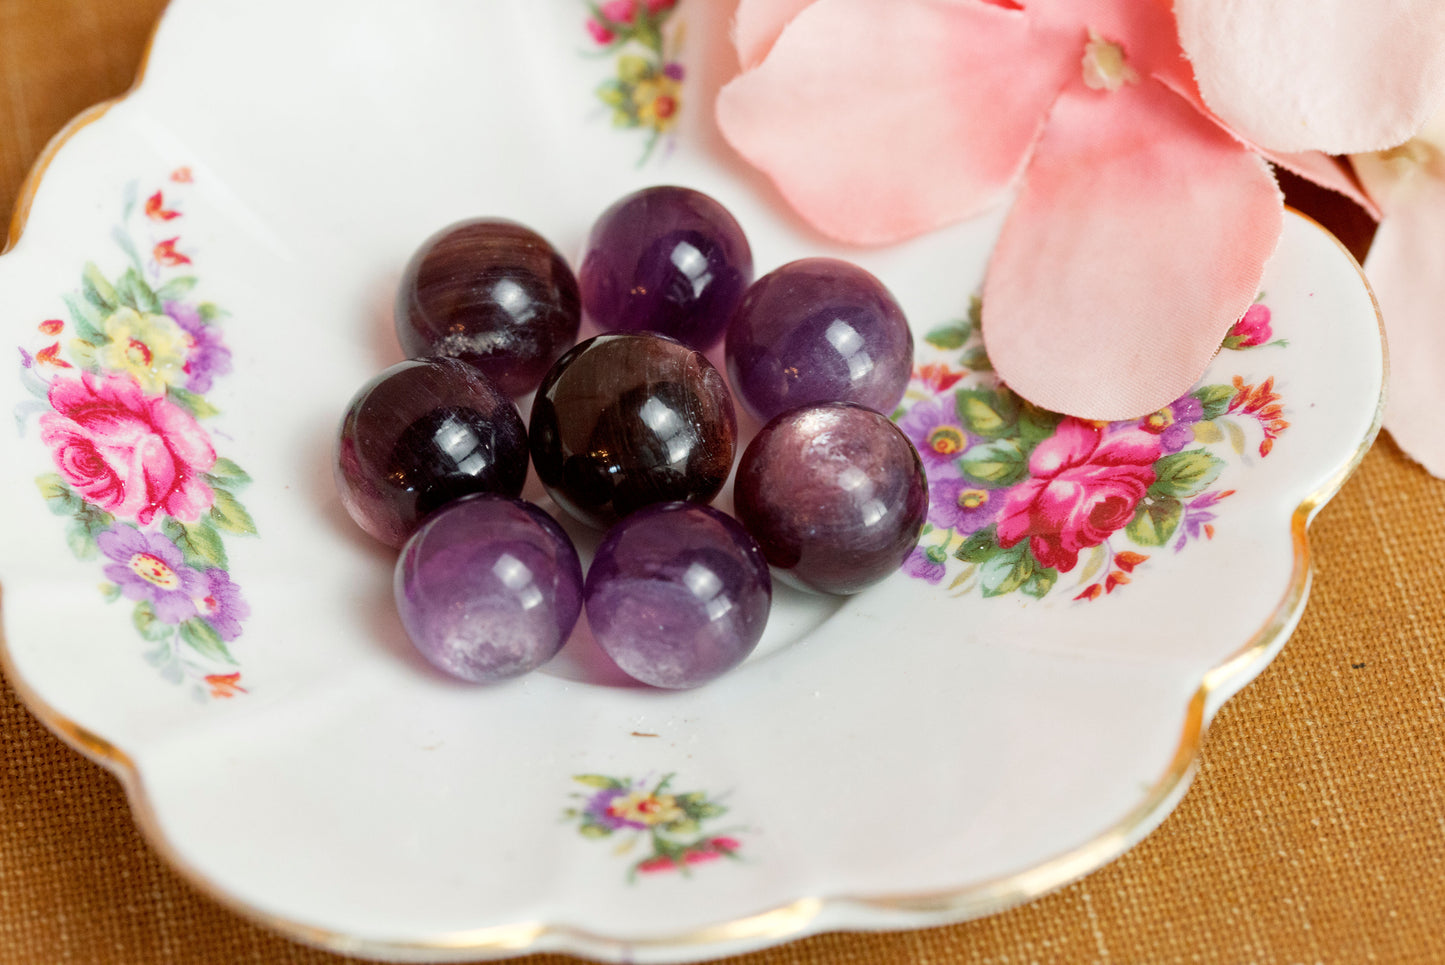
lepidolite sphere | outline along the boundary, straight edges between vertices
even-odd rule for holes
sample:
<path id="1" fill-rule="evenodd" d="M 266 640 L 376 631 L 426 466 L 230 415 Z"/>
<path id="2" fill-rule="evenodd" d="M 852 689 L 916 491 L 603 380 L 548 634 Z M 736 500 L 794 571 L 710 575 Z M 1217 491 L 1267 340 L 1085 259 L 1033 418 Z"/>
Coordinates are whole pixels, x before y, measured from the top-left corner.
<path id="1" fill-rule="evenodd" d="M 760 279 L 749 288 L 727 330 L 725 366 L 740 403 L 762 422 L 795 407 L 820 402 L 852 402 L 887 414 L 900 402 L 911 375 L 914 343 L 905 315 L 887 288 L 869 272 L 848 262 L 822 257 L 791 261 Z"/>
<path id="2" fill-rule="evenodd" d="M 576 279 L 563 257 L 539 234 L 508 219 L 486 218 L 458 222 L 438 232 L 425 241 L 407 264 L 397 295 L 394 321 L 402 348 L 410 357 L 437 356 L 457 357 L 476 365 L 508 396 L 518 396 L 534 389 L 553 362 L 575 342 L 580 324 L 580 298 Z"/>
<path id="3" fill-rule="evenodd" d="M 771 577 L 766 563 L 753 539 L 730 516 L 711 508 L 682 502 L 647 507 L 614 525 L 595 554 L 585 585 L 586 612 L 595 640 L 622 670 L 639 681 L 663 688 L 686 688 L 701 685 L 739 664 L 755 648 L 766 626 L 771 600 Z"/>
<path id="4" fill-rule="evenodd" d="M 716 496 L 730 473 L 737 431 L 735 414 L 725 379 L 702 354 L 678 342 L 660 336 L 618 333 L 599 336 L 583 342 L 559 359 L 541 384 L 533 404 L 530 431 L 531 452 L 540 481 L 561 507 L 581 521 L 602 528 L 645 505 L 678 500 L 707 503 Z"/>
<path id="5" fill-rule="evenodd" d="M 544 512 L 526 501 L 481 493 L 455 501 L 426 520 L 406 543 L 395 567 L 394 590 L 399 615 L 410 640 L 428 661 L 449 675 L 473 682 L 495 682 L 531 671 L 552 657 L 567 642 L 582 606 L 582 573 L 576 550 L 564 531 Z"/>
<path id="6" fill-rule="evenodd" d="M 477 369 L 455 358 L 412 359 L 392 366 L 365 384 L 352 399 L 341 423 L 335 477 L 344 507 L 361 528 L 388 545 L 399 548 L 423 518 L 452 500 L 474 492 L 493 492 L 518 496 L 525 481 L 528 462 L 526 429 L 514 404 Z"/>
<path id="7" fill-rule="evenodd" d="M 920 456 L 908 438 L 882 414 L 853 404 L 821 404 L 790 411 L 769 421 L 748 446 L 739 464 L 734 494 L 737 517 L 756 540 L 769 563 L 787 577 L 809 588 L 836 594 L 854 593 L 896 572 L 917 543 L 927 515 L 928 491 Z"/>
<path id="8" fill-rule="evenodd" d="M 720 203 L 699 191 L 673 186 L 645 188 L 616 202 L 602 214 L 592 228 L 578 275 L 585 312 L 604 330 L 645 331 L 667 335 L 702 351 L 716 345 L 753 275 L 752 253 L 740 225 Z"/>

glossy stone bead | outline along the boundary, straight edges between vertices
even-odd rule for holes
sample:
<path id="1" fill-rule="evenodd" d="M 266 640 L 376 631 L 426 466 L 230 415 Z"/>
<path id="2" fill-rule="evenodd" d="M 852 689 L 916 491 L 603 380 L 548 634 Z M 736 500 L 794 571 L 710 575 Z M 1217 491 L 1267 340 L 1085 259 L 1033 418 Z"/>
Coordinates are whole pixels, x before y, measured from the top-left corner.
<path id="1" fill-rule="evenodd" d="M 761 422 L 795 407 L 820 402 L 852 402 L 887 414 L 899 403 L 910 379 L 913 362 L 913 342 L 906 318 L 889 291 L 876 277 L 850 262 L 820 257 L 793 261 L 762 277 L 748 289 L 726 333 L 726 368 L 739 402 Z"/>
<path id="2" fill-rule="evenodd" d="M 387 544 L 399 548 L 423 517 L 454 499 L 473 492 L 495 492 L 518 496 L 525 481 L 528 462 L 526 429 L 514 404 L 474 367 L 454 358 L 406 360 L 384 371 L 364 385 L 352 399 L 341 424 L 335 477 L 344 507 L 360 527 Z"/>
<path id="3" fill-rule="evenodd" d="M 505 219 L 487 218 L 458 222 L 438 232 L 425 241 L 407 264 L 396 298 L 395 323 L 401 346 L 409 357 L 438 356 L 458 357 L 477 366 L 508 396 L 518 396 L 534 389 L 553 362 L 575 342 L 580 324 L 580 298 L 576 280 L 565 260 L 542 236 L 524 226 Z"/>
<path id="4" fill-rule="evenodd" d="M 821 404 L 790 411 L 770 421 L 748 445 L 739 464 L 734 494 L 737 517 L 758 542 L 768 562 L 784 576 L 804 586 L 838 595 L 856 592 L 896 571 L 916 545 L 927 515 L 928 490 L 920 457 L 908 438 L 880 413 L 852 404 Z"/>
<path id="5" fill-rule="evenodd" d="M 585 580 L 585 603 L 589 624 L 597 643 L 625 673 L 642 682 L 667 689 L 699 686 L 739 664 L 756 646 L 766 626 L 771 600 L 771 579 L 768 567 L 753 539 L 731 517 L 713 508 L 686 503 L 671 503 L 647 507 L 614 525 L 598 549 Z"/>
<path id="6" fill-rule="evenodd" d="M 670 336 L 704 352 L 718 342 L 753 275 L 752 253 L 740 225 L 722 205 L 707 195 L 680 186 L 649 187 L 621 199 L 604 212 L 591 229 L 579 275 L 584 310 L 602 330 L 647 331 Z"/>
<path id="7" fill-rule="evenodd" d="M 582 607 L 582 573 L 576 549 L 564 531 L 542 510 L 521 500 L 480 493 L 454 501 L 427 519 L 406 543 L 394 570 L 394 591 L 400 619 L 413 644 L 426 659 L 443 672 L 468 681 L 487 682 L 514 677 L 538 667 L 558 652 L 570 635 Z"/>
<path id="8" fill-rule="evenodd" d="M 653 335 L 609 334 L 586 340 L 562 357 L 544 379 L 533 402 L 529 441 L 538 476 L 552 497 L 574 517 L 600 529 L 647 504 L 677 500 L 707 503 L 716 496 L 730 473 L 737 431 L 735 414 L 725 380 L 702 354 L 672 340 Z"/>

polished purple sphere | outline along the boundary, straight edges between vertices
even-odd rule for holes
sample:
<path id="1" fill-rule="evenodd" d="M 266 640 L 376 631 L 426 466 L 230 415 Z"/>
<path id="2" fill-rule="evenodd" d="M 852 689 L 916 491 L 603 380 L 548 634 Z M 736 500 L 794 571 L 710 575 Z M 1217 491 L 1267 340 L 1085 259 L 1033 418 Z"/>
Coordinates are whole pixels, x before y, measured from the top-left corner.
<path id="1" fill-rule="evenodd" d="M 590 232 L 579 276 L 584 311 L 602 330 L 647 331 L 670 336 L 696 349 L 707 350 L 718 342 L 753 275 L 751 250 L 739 224 L 721 204 L 703 193 L 680 187 L 664 186 L 643 189 L 619 200 L 603 213 Z"/>
<path id="2" fill-rule="evenodd" d="M 341 423 L 335 477 L 344 507 L 360 527 L 387 544 L 399 548 L 423 518 L 453 500 L 476 491 L 519 495 L 526 478 L 528 459 L 526 429 L 514 404 L 474 367 L 454 358 L 408 360 L 390 367 L 364 385 L 352 399 Z"/>
<path id="3" fill-rule="evenodd" d="M 849 404 L 819 404 L 790 411 L 769 421 L 748 446 L 739 464 L 734 495 L 737 517 L 758 542 L 767 561 L 786 577 L 806 587 L 835 594 L 852 594 L 896 572 L 918 542 L 928 511 L 928 489 L 920 457 L 909 439 L 887 418 L 872 410 Z"/>
<path id="4" fill-rule="evenodd" d="M 506 219 L 487 218 L 459 222 L 439 231 L 424 242 L 407 265 L 396 296 L 395 323 L 401 346 L 409 357 L 440 356 L 457 357 L 476 365 L 508 396 L 518 396 L 534 389 L 553 362 L 575 342 L 580 324 L 580 300 L 577 282 L 565 260 L 540 234 Z"/>
<path id="5" fill-rule="evenodd" d="M 648 507 L 614 525 L 598 549 L 585 580 L 585 599 L 589 625 L 599 645 L 625 673 L 642 682 L 665 688 L 689 688 L 705 683 L 740 663 L 756 647 L 767 622 L 771 598 L 771 579 L 768 567 L 754 540 L 730 516 L 708 507 L 685 503 L 670 503 Z"/>
<path id="6" fill-rule="evenodd" d="M 588 339 L 563 356 L 546 376 L 534 400 L 530 428 L 531 452 L 540 480 L 557 503 L 577 519 L 601 529 L 645 505 L 678 500 L 708 503 L 718 494 L 731 469 L 737 430 L 735 414 L 725 379 L 701 353 L 673 340 L 653 335 L 617 333 Z"/>
<path id="7" fill-rule="evenodd" d="M 411 641 L 428 661 L 449 675 L 473 682 L 497 681 L 529 672 L 552 657 L 567 642 L 582 606 L 582 573 L 576 550 L 567 535 L 546 513 L 525 501 L 480 493 L 457 500 L 429 518 L 406 543 L 395 568 L 394 589 L 399 616 Z"/>
<path id="8" fill-rule="evenodd" d="M 791 261 L 760 279 L 748 289 L 726 333 L 726 362 L 729 378 L 741 404 L 762 422 L 790 409 L 818 402 L 852 402 L 887 414 L 900 402 L 913 366 L 913 339 L 905 316 L 887 288 L 874 276 L 850 262 L 820 257 Z"/>

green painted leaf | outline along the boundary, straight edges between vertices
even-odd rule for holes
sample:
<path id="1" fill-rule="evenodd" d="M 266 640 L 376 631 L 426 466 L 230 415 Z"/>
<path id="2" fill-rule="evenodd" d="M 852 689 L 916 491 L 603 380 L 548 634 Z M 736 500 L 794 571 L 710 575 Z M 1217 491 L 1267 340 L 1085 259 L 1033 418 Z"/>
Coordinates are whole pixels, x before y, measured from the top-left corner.
<path id="1" fill-rule="evenodd" d="M 1210 421 L 1227 411 L 1229 405 L 1237 392 L 1232 385 L 1224 384 L 1215 384 L 1198 388 L 1192 394 L 1201 404 L 1204 410 L 1200 421 Z"/>
<path id="2" fill-rule="evenodd" d="M 924 341 L 940 349 L 950 351 L 961 348 L 969 339 L 973 331 L 972 324 L 963 320 L 948 323 L 932 330 L 924 336 Z"/>
<path id="3" fill-rule="evenodd" d="M 173 301 L 189 293 L 198 284 L 198 279 L 194 276 L 179 276 L 168 281 L 154 292 L 156 297 L 162 301 Z"/>
<path id="4" fill-rule="evenodd" d="M 140 312 L 148 314 L 160 314 L 162 310 L 161 304 L 154 293 L 135 268 L 128 268 L 119 279 L 115 289 L 122 302 Z"/>
<path id="5" fill-rule="evenodd" d="M 691 819 L 684 819 L 668 823 L 666 829 L 669 833 L 681 835 L 686 834 L 696 834 L 700 829 L 700 825 L 698 821 Z"/>
<path id="6" fill-rule="evenodd" d="M 969 370 L 978 372 L 993 371 L 993 367 L 984 345 L 978 345 L 963 354 L 960 360 L 960 364 Z"/>
<path id="7" fill-rule="evenodd" d="M 78 505 L 79 499 L 69 488 L 61 477 L 55 473 L 47 473 L 36 477 L 36 484 L 42 496 L 47 502 L 52 504 L 52 511 L 58 513 L 72 513 L 77 506 L 71 506 L 72 502 Z M 67 502 L 67 507 L 63 510 L 53 508 L 56 502 Z"/>
<path id="8" fill-rule="evenodd" d="M 977 566 L 973 564 L 969 564 L 963 568 L 947 588 L 949 590 L 954 590 L 962 586 L 970 581 L 977 571 Z"/>
<path id="9" fill-rule="evenodd" d="M 1034 574 L 1038 566 L 1027 549 L 1027 544 L 1022 542 L 1012 547 L 1001 550 L 980 566 L 980 583 L 983 595 L 989 597 L 1004 595 L 1020 589 Z"/>
<path id="10" fill-rule="evenodd" d="M 1102 545 L 1096 545 L 1088 550 L 1087 559 L 1078 576 L 1079 585 L 1087 583 L 1102 570 L 1106 556 L 1106 551 Z"/>
<path id="11" fill-rule="evenodd" d="M 1193 427 L 1193 436 L 1195 441 L 1207 444 L 1215 443 L 1223 440 L 1223 433 L 1215 422 L 1196 422 Z"/>
<path id="12" fill-rule="evenodd" d="M 962 389 L 955 393 L 957 412 L 962 422 L 973 434 L 991 438 L 1015 437 L 1018 433 L 1017 421 L 1019 412 L 1019 398 L 1007 389 L 995 391 L 986 389 Z"/>
<path id="13" fill-rule="evenodd" d="M 69 311 L 74 331 L 79 338 L 94 344 L 100 344 L 110 340 L 103 334 L 104 316 L 91 301 L 70 293 L 61 296 Z"/>
<path id="14" fill-rule="evenodd" d="M 969 480 L 990 488 L 1001 488 L 1015 483 L 1027 475 L 1027 457 L 1018 439 L 996 439 L 978 443 L 966 450 L 960 460 L 960 465 L 965 475 Z"/>
<path id="15" fill-rule="evenodd" d="M 203 396 L 172 385 L 167 388 L 167 395 L 175 402 L 187 410 L 197 419 L 211 418 L 219 414 L 219 410 L 209 403 Z"/>
<path id="16" fill-rule="evenodd" d="M 1183 505 L 1176 499 L 1164 498 L 1155 500 L 1146 500 L 1140 504 L 1134 517 L 1126 528 L 1126 533 L 1137 545 L 1153 547 L 1165 545 L 1177 529 L 1183 514 Z"/>
<path id="17" fill-rule="evenodd" d="M 122 227 L 118 226 L 112 230 L 112 239 L 125 254 L 137 273 L 143 271 L 143 262 L 129 234 Z"/>
<path id="18" fill-rule="evenodd" d="M 106 582 L 100 585 L 100 591 L 103 598 L 108 602 L 113 602 L 120 598 L 122 592 L 120 587 L 114 583 Z"/>
<path id="19" fill-rule="evenodd" d="M 257 531 L 252 517 L 232 493 L 222 488 L 213 488 L 214 499 L 210 514 L 212 521 L 221 529 L 244 535 L 255 535 Z"/>
<path id="20" fill-rule="evenodd" d="M 84 340 L 76 339 L 69 344 L 69 351 L 72 359 L 77 366 L 85 371 L 96 372 L 99 368 L 96 345 Z"/>
<path id="21" fill-rule="evenodd" d="M 592 774 L 574 775 L 573 780 L 586 786 L 602 789 L 618 789 L 626 787 L 626 783 L 604 775 Z"/>
<path id="22" fill-rule="evenodd" d="M 210 659 L 232 664 L 236 663 L 219 634 L 208 621 L 200 617 L 193 617 L 180 624 L 179 631 L 181 640 L 198 653 Z"/>
<path id="23" fill-rule="evenodd" d="M 1025 402 L 1020 408 L 1018 420 L 1019 434 L 1027 451 L 1030 450 L 1040 442 L 1052 436 L 1063 418 L 1060 414 L 1043 409 L 1031 403 Z"/>
<path id="24" fill-rule="evenodd" d="M 233 489 L 238 489 L 251 482 L 252 478 L 239 465 L 229 458 L 218 457 L 206 477 L 210 483 L 228 486 Z"/>
<path id="25" fill-rule="evenodd" d="M 176 629 L 171 625 L 160 621 L 156 615 L 152 606 L 149 601 L 139 601 L 136 606 L 132 618 L 134 625 L 142 637 L 153 642 L 163 641 L 172 637 Z"/>
<path id="26" fill-rule="evenodd" d="M 1059 575 L 1057 570 L 1052 568 L 1040 568 L 1035 570 L 1020 588 L 1020 592 L 1037 599 L 1041 599 L 1050 592 L 1056 583 Z"/>
<path id="27" fill-rule="evenodd" d="M 1223 426 L 1232 448 L 1238 454 L 1243 454 L 1247 444 L 1243 429 L 1232 420 L 1220 420 L 1220 424 Z"/>
<path id="28" fill-rule="evenodd" d="M 110 314 L 120 307 L 120 301 L 116 291 L 94 263 L 87 262 L 82 272 L 82 291 L 86 299 L 106 314 Z"/>
<path id="29" fill-rule="evenodd" d="M 88 560 L 96 558 L 99 552 L 95 536 L 89 527 L 81 519 L 74 519 L 66 526 L 66 537 L 67 543 L 73 554 L 80 560 Z"/>
<path id="30" fill-rule="evenodd" d="M 985 562 L 1000 552 L 995 526 L 989 526 L 970 535 L 954 553 L 955 558 L 967 563 L 981 563 Z"/>
<path id="31" fill-rule="evenodd" d="M 975 330 L 981 330 L 981 311 L 982 307 L 981 298 L 977 293 L 970 296 L 969 306 L 967 312 L 967 318 L 971 326 Z"/>
<path id="32" fill-rule="evenodd" d="M 1157 497 L 1188 498 L 1198 494 L 1210 483 L 1215 480 L 1226 465 L 1224 461 L 1199 448 L 1168 455 L 1155 462 L 1156 479 L 1149 489 L 1150 495 Z"/>
<path id="33" fill-rule="evenodd" d="M 203 302 L 197 306 L 197 311 L 200 318 L 203 323 L 209 324 L 227 315 L 227 313 L 211 302 Z"/>
<path id="34" fill-rule="evenodd" d="M 603 838 L 611 835 L 612 831 L 607 827 L 594 823 L 582 823 L 578 829 L 580 834 L 589 838 Z"/>
<path id="35" fill-rule="evenodd" d="M 203 569 L 214 567 L 228 569 L 228 561 L 223 542 L 220 535 L 207 518 L 194 523 L 182 523 L 169 516 L 162 525 L 162 532 L 180 547 L 188 564 Z"/>

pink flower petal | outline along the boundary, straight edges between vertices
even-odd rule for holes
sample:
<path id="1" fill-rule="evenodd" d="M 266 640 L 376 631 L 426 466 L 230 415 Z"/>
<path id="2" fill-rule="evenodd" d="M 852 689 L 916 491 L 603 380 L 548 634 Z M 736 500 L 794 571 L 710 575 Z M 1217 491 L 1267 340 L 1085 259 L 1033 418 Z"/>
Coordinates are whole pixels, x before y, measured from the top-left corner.
<path id="1" fill-rule="evenodd" d="M 733 36 L 740 63 L 745 71 L 756 66 L 765 58 L 784 27 L 801 11 L 816 0 L 740 0 L 735 13 Z"/>
<path id="2" fill-rule="evenodd" d="M 1379 303 L 1386 330 L 1390 359 L 1390 382 L 1384 424 L 1400 447 L 1435 476 L 1445 478 L 1445 433 L 1441 429 L 1441 413 L 1445 408 L 1445 283 L 1439 268 L 1445 261 L 1445 159 L 1437 148 L 1417 141 L 1392 159 L 1358 157 L 1353 160 L 1366 186 L 1379 201 L 1385 212 L 1364 266 Z"/>
<path id="3" fill-rule="evenodd" d="M 1061 55 L 1059 34 L 1033 32 L 1019 11 L 977 2 L 914 2 L 893 4 L 882 17 L 876 0 L 818 0 L 793 18 L 762 63 L 725 86 L 717 101 L 717 120 L 726 138 L 746 159 L 770 175 L 788 201 L 823 233 L 854 243 L 885 243 L 907 238 L 973 214 L 998 201 L 1017 174 L 1057 91 L 1079 70 L 1078 58 Z"/>
<path id="4" fill-rule="evenodd" d="M 1276 151 L 1295 152 L 1314 149 L 1336 154 L 1382 149 L 1405 141 L 1424 122 L 1445 91 L 1445 3 L 1430 0 L 1176 0 L 1181 43 L 1192 62 L 1203 100 L 1240 135 Z"/>
<path id="5" fill-rule="evenodd" d="M 1286 152 L 1275 151 L 1262 147 L 1231 128 L 1205 105 L 1191 77 L 1175 71 L 1168 71 L 1157 76 L 1166 86 L 1191 103 L 1203 114 L 1213 120 L 1244 145 L 1260 153 L 1272 163 L 1320 186 L 1349 198 L 1377 220 L 1380 215 L 1378 207 L 1362 189 L 1348 168 L 1340 161 L 1320 151 Z"/>
<path id="6" fill-rule="evenodd" d="M 1252 303 L 1267 259 L 1278 240 L 1283 217 L 1281 196 L 1265 164 L 1164 86 L 1147 80 L 1112 93 L 1089 91 L 1078 82 L 1058 100 L 990 262 L 983 297 L 983 333 L 999 377 L 1027 399 L 1043 407 L 1091 419 L 1126 419 L 1156 411 L 1183 394 L 1204 370 L 1229 328 Z"/>

